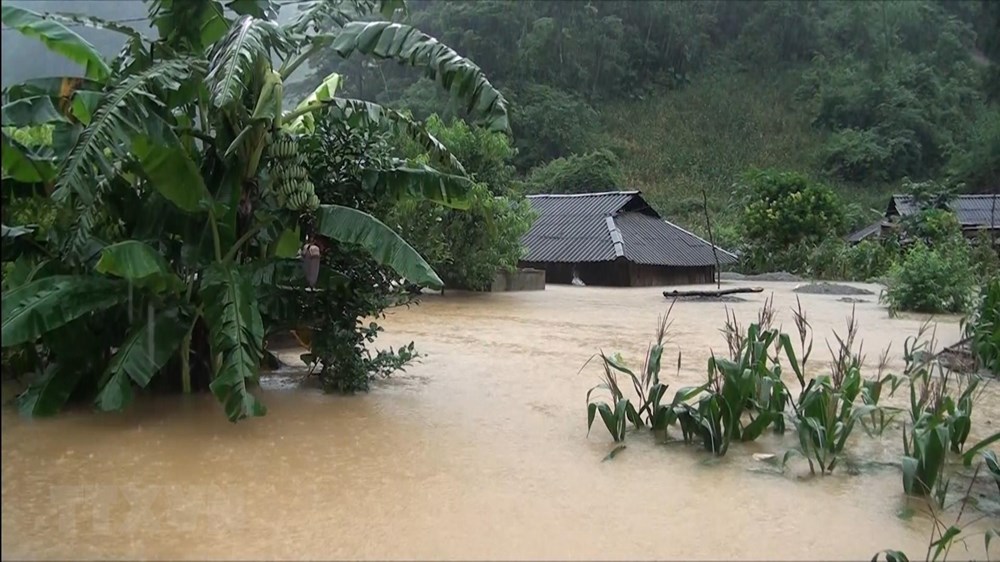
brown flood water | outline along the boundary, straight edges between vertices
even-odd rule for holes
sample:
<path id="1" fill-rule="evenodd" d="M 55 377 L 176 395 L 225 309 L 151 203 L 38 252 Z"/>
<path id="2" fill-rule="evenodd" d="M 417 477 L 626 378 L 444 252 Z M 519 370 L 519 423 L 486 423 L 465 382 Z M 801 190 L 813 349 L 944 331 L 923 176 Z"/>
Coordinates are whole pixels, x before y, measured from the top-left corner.
<path id="1" fill-rule="evenodd" d="M 596 364 L 579 369 L 596 350 L 621 351 L 633 364 L 639 362 L 666 302 L 657 289 L 613 289 L 549 286 L 545 292 L 428 296 L 417 307 L 392 311 L 381 344 L 394 346 L 415 340 L 425 359 L 364 395 L 343 398 L 271 379 L 260 394 L 270 410 L 266 418 L 231 425 L 210 396 L 147 399 L 124 415 L 70 414 L 33 422 L 3 412 L 2 485 L 2 554 L 4 559 L 100 558 L 211 559 L 694 559 L 795 560 L 867 559 L 884 548 L 905 549 L 913 559 L 923 558 L 931 526 L 927 516 L 898 517 L 906 502 L 896 461 L 901 450 L 898 428 L 876 441 L 857 431 L 849 447 L 855 456 L 887 466 L 863 468 L 856 476 L 839 467 L 833 476 L 810 478 L 804 461 L 793 461 L 785 475 L 751 457 L 755 453 L 782 453 L 792 442 L 769 437 L 750 445 L 736 445 L 718 462 L 696 448 L 657 445 L 649 435 L 630 434 L 627 449 L 610 462 L 600 462 L 613 446 L 599 423 L 587 438 L 584 394 L 597 380 Z M 702 381 L 710 346 L 722 351 L 723 304 L 691 302 L 674 307 L 673 342 L 684 349 L 681 373 L 664 368 L 672 389 Z M 892 342 L 897 370 L 904 338 L 915 333 L 921 319 L 890 319 L 872 296 L 856 307 L 868 356 Z M 801 295 L 817 335 L 813 364 L 827 361 L 823 338 L 842 328 L 850 307 L 833 296 Z M 768 291 L 731 306 L 745 323 L 753 318 L 768 292 L 773 290 L 778 322 L 790 327 L 794 284 L 762 283 Z M 971 443 L 993 431 L 1000 418 L 1000 395 L 992 384 L 977 405 Z M 986 558 L 982 535 L 952 549 L 951 559 Z M 956 319 L 940 319 L 937 335 L 945 343 L 954 342 L 959 328 Z M 996 518 L 984 517 L 967 534 L 1000 525 Z M 982 515 L 965 513 L 963 521 Z"/>

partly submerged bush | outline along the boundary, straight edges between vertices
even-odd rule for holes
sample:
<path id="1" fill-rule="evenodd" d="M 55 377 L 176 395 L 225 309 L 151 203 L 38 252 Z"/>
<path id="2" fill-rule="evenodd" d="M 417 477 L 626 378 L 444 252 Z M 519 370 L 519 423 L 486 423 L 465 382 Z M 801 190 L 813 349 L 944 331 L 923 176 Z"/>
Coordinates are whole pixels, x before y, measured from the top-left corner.
<path id="1" fill-rule="evenodd" d="M 1000 278 L 994 277 L 982 289 L 975 311 L 965 326 L 965 335 L 969 338 L 972 351 L 974 356 L 981 367 L 994 374 L 1000 374 Z"/>
<path id="2" fill-rule="evenodd" d="M 974 292 L 974 275 L 971 268 L 967 246 L 961 241 L 953 241 L 935 248 L 931 248 L 918 241 L 899 263 L 891 269 L 887 288 L 882 298 L 888 305 L 891 312 L 904 311 L 931 313 L 957 313 L 967 310 Z"/>

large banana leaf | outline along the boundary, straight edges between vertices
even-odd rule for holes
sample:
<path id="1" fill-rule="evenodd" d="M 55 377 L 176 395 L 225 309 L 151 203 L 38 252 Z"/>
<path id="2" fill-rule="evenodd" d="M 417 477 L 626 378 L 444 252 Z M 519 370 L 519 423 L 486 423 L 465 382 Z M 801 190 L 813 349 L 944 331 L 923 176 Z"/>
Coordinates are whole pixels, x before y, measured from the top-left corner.
<path id="1" fill-rule="evenodd" d="M 11 5 L 7 3 L 1 7 L 3 24 L 15 29 L 24 35 L 38 39 L 50 50 L 84 66 L 86 77 L 101 80 L 107 79 L 111 72 L 109 67 L 95 47 L 90 43 L 64 25 L 36 12 Z"/>
<path id="2" fill-rule="evenodd" d="M 127 300 L 127 292 L 121 282 L 102 278 L 78 276 L 54 276 L 39 279 L 4 293 L 2 299 L 2 347 L 5 348 L 33 341 L 42 335 L 66 324 L 89 313 L 109 307 Z"/>
<path id="3" fill-rule="evenodd" d="M 132 389 L 133 382 L 141 388 L 146 387 L 150 380 L 172 357 L 186 335 L 188 326 L 178 308 L 170 308 L 145 321 L 141 321 L 111 359 L 100 392 L 94 402 L 100 411 L 120 411 L 130 404 L 133 398 Z"/>
<path id="4" fill-rule="evenodd" d="M 216 45 L 211 56 L 207 80 L 214 107 L 221 108 L 239 102 L 261 60 L 269 60 L 269 47 L 279 41 L 279 30 L 275 23 L 245 15 L 231 28 L 227 36 Z"/>
<path id="5" fill-rule="evenodd" d="M 507 103 L 503 96 L 489 81 L 479 67 L 436 39 L 411 26 L 383 21 L 373 22 L 352 22 L 345 25 L 331 47 L 340 55 L 348 58 L 354 51 L 384 59 L 392 59 L 425 69 L 428 76 L 436 79 L 455 98 L 465 101 L 470 114 L 482 117 L 491 130 L 509 131 Z"/>
<path id="6" fill-rule="evenodd" d="M 188 212 L 196 212 L 203 209 L 207 209 L 211 202 L 211 198 L 198 166 L 188 155 L 184 147 L 180 144 L 166 145 L 156 142 L 148 136 L 141 135 L 132 140 L 132 150 L 138 159 L 145 174 L 154 188 L 179 208 Z"/>
<path id="7" fill-rule="evenodd" d="M 341 74 L 335 73 L 331 73 L 307 96 L 296 106 L 296 110 L 301 110 L 311 105 L 319 103 L 328 102 L 333 100 L 342 80 Z M 315 131 L 315 117 L 310 113 L 303 113 L 286 126 L 288 129 L 294 131 L 304 131 L 311 134 Z"/>
<path id="8" fill-rule="evenodd" d="M 203 282 L 202 297 L 205 308 L 204 317 L 209 329 L 213 353 L 220 355 L 221 359 L 210 387 L 212 392 L 224 406 L 228 419 L 234 422 L 248 417 L 265 415 L 266 409 L 248 389 L 248 384 L 256 381 L 263 352 L 264 329 L 254 288 L 248 276 L 234 265 L 215 264 L 206 270 Z"/>
<path id="9" fill-rule="evenodd" d="M 199 53 L 225 35 L 229 27 L 229 22 L 225 16 L 222 4 L 216 0 L 150 0 L 148 4 L 147 12 L 152 23 L 158 30 L 161 38 L 167 45 L 194 49 Z"/>
<path id="10" fill-rule="evenodd" d="M 81 26 L 119 33 L 135 39 L 142 39 L 142 35 L 135 29 L 117 22 L 96 17 L 79 14 L 67 13 L 50 13 L 42 15 L 46 19 L 71 26 Z"/>
<path id="11" fill-rule="evenodd" d="M 67 362 L 56 362 L 48 364 L 38 381 L 34 381 L 24 393 L 18 397 L 18 407 L 21 414 L 31 417 L 37 417 L 53 415 L 59 412 L 79 383 L 85 373 L 83 369 L 78 368 Z"/>
<path id="12" fill-rule="evenodd" d="M 21 126 L 56 121 L 55 117 L 43 120 L 32 114 L 23 113 L 24 100 L 32 99 L 30 107 L 34 108 L 35 104 L 45 103 L 34 98 L 48 98 L 53 107 L 64 120 L 74 117 L 85 125 L 89 123 L 100 102 L 104 95 L 102 83 L 77 77 L 49 77 L 29 80 L 10 87 L 5 93 L 5 113 L 7 113 L 6 104 L 22 103 L 21 108 L 11 110 L 4 118 L 4 125 Z"/>
<path id="13" fill-rule="evenodd" d="M 94 181 L 94 169 L 100 170 L 108 174 L 113 174 L 113 168 L 105 152 L 121 153 L 121 147 L 129 146 L 133 137 L 162 129 L 162 120 L 151 114 L 151 105 L 155 105 L 157 90 L 175 88 L 199 67 L 195 62 L 187 59 L 171 59 L 156 64 L 140 73 L 129 76 L 112 89 L 102 100 L 96 111 L 90 124 L 86 127 L 61 170 L 53 197 L 63 201 L 72 194 L 79 196 L 86 203 L 93 203 Z"/>
<path id="14" fill-rule="evenodd" d="M 2 108 L 2 127 L 17 127 L 46 124 L 55 121 L 65 121 L 65 117 L 55 106 L 51 97 L 46 95 L 39 95 L 18 99 L 4 104 Z"/>
<path id="15" fill-rule="evenodd" d="M 163 290 L 167 289 L 178 290 L 183 287 L 183 281 L 171 270 L 164 257 L 158 252 L 147 244 L 134 240 L 127 240 L 103 248 L 100 259 L 94 267 L 97 272 L 120 277 L 138 286 L 147 287 L 157 290 Z"/>
<path id="16" fill-rule="evenodd" d="M 396 200 L 406 197 L 424 198 L 457 209 L 469 209 L 468 193 L 472 183 L 469 179 L 461 176 L 446 174 L 425 165 L 417 166 L 399 166 L 385 170 L 370 169 L 365 171 L 363 177 L 363 186 L 367 189 Z"/>
<path id="17" fill-rule="evenodd" d="M 371 0 L 352 0 L 348 2 L 334 2 L 327 0 L 308 0 L 300 3 L 298 14 L 287 27 L 288 31 L 298 34 L 306 33 L 310 28 L 327 30 L 333 27 L 341 27 L 348 22 L 368 14 L 373 7 Z M 389 17 L 392 13 L 384 14 L 389 8 L 389 0 L 382 0 L 383 14 Z M 392 4 L 402 3 L 402 0 L 391 0 Z"/>
<path id="18" fill-rule="evenodd" d="M 315 215 L 316 221 L 315 228 L 317 233 L 343 243 L 360 245 L 380 264 L 390 267 L 399 275 L 411 282 L 435 288 L 443 288 L 443 282 L 419 253 L 394 231 L 375 217 L 353 208 L 336 205 L 322 205 Z"/>
<path id="19" fill-rule="evenodd" d="M 46 183 L 54 179 L 57 173 L 51 151 L 42 149 L 32 149 L 20 144 L 3 132 L 0 136 L 0 162 L 4 178 L 10 178 L 23 183 Z"/>

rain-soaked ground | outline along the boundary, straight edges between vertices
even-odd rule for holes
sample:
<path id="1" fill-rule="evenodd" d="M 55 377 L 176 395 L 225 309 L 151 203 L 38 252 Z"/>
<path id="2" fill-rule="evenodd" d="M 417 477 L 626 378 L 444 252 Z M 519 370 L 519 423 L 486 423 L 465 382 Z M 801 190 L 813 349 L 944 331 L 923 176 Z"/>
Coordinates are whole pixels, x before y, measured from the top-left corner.
<path id="1" fill-rule="evenodd" d="M 931 528 L 919 502 L 904 499 L 898 463 L 902 441 L 897 427 L 879 441 L 857 431 L 848 447 L 860 469 L 838 468 L 833 476 L 809 478 L 804 461 L 793 461 L 786 473 L 753 458 L 754 453 L 781 453 L 793 443 L 770 436 L 750 445 L 736 445 L 718 462 L 696 448 L 656 444 L 649 435 L 630 434 L 627 448 L 611 461 L 601 462 L 613 445 L 601 426 L 587 438 L 585 393 L 597 380 L 597 365 L 580 368 L 599 348 L 639 362 L 667 303 L 658 289 L 606 289 L 549 285 L 545 292 L 427 295 L 419 306 L 391 311 L 380 344 L 397 346 L 415 340 L 424 359 L 362 396 L 326 396 L 311 386 L 287 384 L 287 377 L 270 377 L 260 393 L 270 412 L 265 418 L 230 425 L 211 396 L 145 399 L 125 415 L 70 414 L 31 422 L 8 410 L 3 413 L 2 484 L 2 558 L 313 559 L 693 559 L 796 560 L 867 559 L 884 548 L 901 549 L 922 560 Z M 767 289 L 739 303 L 679 302 L 673 310 L 672 349 L 665 376 L 672 389 L 701 382 L 710 350 L 724 351 L 720 329 L 727 305 L 748 322 L 773 291 L 777 322 L 790 329 L 795 284 L 753 282 Z M 890 370 L 900 370 L 903 340 L 917 332 L 921 317 L 889 319 L 875 296 L 855 305 L 869 361 L 892 341 Z M 813 365 L 826 363 L 825 338 L 842 329 L 852 306 L 831 295 L 799 295 L 817 334 Z M 976 405 L 971 443 L 992 432 L 1000 421 L 1000 396 L 994 383 Z M 952 550 L 950 559 L 986 558 L 981 534 Z M 999 526 L 996 516 L 968 510 L 961 521 L 979 519 L 964 535 Z M 939 318 L 936 336 L 945 344 L 956 341 L 959 330 L 957 318 Z M 975 493 L 996 508 L 995 489 L 987 481 Z M 681 372 L 676 374 L 676 349 L 683 348 Z"/>

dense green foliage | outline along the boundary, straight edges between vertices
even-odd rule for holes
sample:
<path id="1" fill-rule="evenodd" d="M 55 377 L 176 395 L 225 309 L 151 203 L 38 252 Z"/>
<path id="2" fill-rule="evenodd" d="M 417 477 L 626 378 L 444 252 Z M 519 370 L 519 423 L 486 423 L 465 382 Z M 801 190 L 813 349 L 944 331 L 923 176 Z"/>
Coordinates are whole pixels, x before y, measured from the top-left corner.
<path id="1" fill-rule="evenodd" d="M 962 241 L 929 247 L 922 242 L 917 242 L 891 270 L 889 284 L 883 296 L 891 311 L 903 310 L 921 312 L 949 312 L 956 313 L 966 311 L 974 293 L 974 277 L 971 269 L 967 248 Z"/>
<path id="2" fill-rule="evenodd" d="M 966 335 L 970 340 L 970 346 L 979 365 L 991 373 L 1000 375 L 1000 276 L 995 276 L 983 286 L 974 312 L 965 326 Z"/>
<path id="3" fill-rule="evenodd" d="M 705 189 L 724 240 L 731 240 L 743 197 L 732 188 L 750 167 L 785 169 L 823 180 L 859 208 L 848 211 L 849 226 L 859 227 L 874 220 L 867 209 L 884 210 L 887 195 L 905 178 L 962 181 L 968 190 L 987 191 L 996 187 L 1000 151 L 995 80 L 999 73 L 1000 13 L 994 3 L 980 0 L 898 0 L 882 2 L 771 0 L 764 2 L 629 2 L 484 1 L 461 3 L 432 0 L 412 2 L 412 19 L 474 58 L 509 95 L 518 171 L 524 175 L 554 159 L 611 148 L 622 161 L 621 188 L 642 189 L 653 205 L 686 227 L 702 231 L 700 194 Z M 356 95 L 407 108 L 422 118 L 444 102 L 427 81 L 389 64 L 356 66 L 348 60 L 346 89 Z M 341 67 L 340 61 L 315 61 L 315 78 Z M 463 108 L 454 104 L 447 116 L 462 116 Z"/>
<path id="4" fill-rule="evenodd" d="M 830 189 L 810 181 L 807 177 L 797 173 L 754 170 L 747 174 L 743 191 L 747 195 L 740 221 L 744 243 L 743 249 L 746 266 L 752 270 L 773 270 L 777 264 L 787 265 L 789 253 L 793 254 L 801 248 L 814 246 L 827 239 L 837 236 L 842 233 L 845 221 L 843 207 L 834 192 Z"/>
<path id="5" fill-rule="evenodd" d="M 527 231 L 533 218 L 529 203 L 511 190 L 514 171 L 511 161 L 514 151 L 505 135 L 466 125 L 462 120 L 448 125 L 433 114 L 425 125 L 462 163 L 474 182 L 468 194 L 468 208 L 460 211 L 449 209 L 423 201 L 412 200 L 398 202 L 387 219 L 419 250 L 441 276 L 447 287 L 480 290 L 489 288 L 497 272 L 514 268 L 522 254 L 521 238 Z M 419 161 L 426 160 L 427 154 L 417 145 L 410 143 L 404 148 L 408 156 Z"/>
<path id="6" fill-rule="evenodd" d="M 370 379 L 389 374 L 402 367 L 415 356 L 413 342 L 397 352 L 391 349 L 374 352 L 370 349 L 382 329 L 375 321 L 387 308 L 407 301 L 406 293 L 393 283 L 395 277 L 391 269 L 378 264 L 363 248 L 332 241 L 321 259 L 325 267 L 342 273 L 342 278 L 327 287 L 325 291 L 303 295 L 298 329 L 307 329 L 311 336 L 309 361 L 318 364 L 318 373 L 324 388 L 345 392 L 368 391 Z M 305 140 L 301 148 L 321 203 L 345 205 L 381 217 L 387 216 L 394 202 L 367 189 L 363 180 L 366 169 L 387 167 L 391 159 L 390 136 L 373 128 L 352 128 L 336 120 L 320 119 L 315 133 Z"/>
<path id="7" fill-rule="evenodd" d="M 618 158 L 610 150 L 604 149 L 580 155 L 574 154 L 567 157 L 560 157 L 533 169 L 520 188 L 527 193 L 582 193 L 608 191 L 616 191 L 623 183 L 623 176 Z"/>
<path id="8" fill-rule="evenodd" d="M 89 399 L 101 411 L 124 409 L 142 388 L 210 389 L 233 422 L 267 412 L 253 392 L 269 335 L 286 329 L 312 328 L 326 386 L 348 390 L 366 386 L 368 374 L 392 370 L 413 356 L 412 345 L 396 354 L 362 355 L 378 328 L 358 329 L 358 317 L 381 312 L 392 294 L 391 283 L 439 287 L 442 280 L 412 246 L 371 213 L 403 200 L 420 199 L 459 208 L 468 207 L 470 180 L 453 154 L 415 121 L 381 106 L 336 96 L 341 77 L 333 74 L 286 111 L 283 81 L 311 54 L 331 50 L 344 58 L 356 52 L 418 65 L 438 77 L 494 131 L 507 131 L 506 101 L 474 64 L 410 26 L 349 21 L 355 16 L 374 14 L 376 2 L 315 3 L 285 26 L 274 21 L 276 6 L 267 0 L 229 3 L 231 18 L 218 0 L 150 1 L 149 16 L 159 33 L 155 50 L 136 30 L 88 17 L 88 24 L 125 34 L 129 39 L 121 55 L 109 64 L 56 17 L 4 4 L 2 21 L 85 67 L 87 77 L 60 77 L 11 86 L 3 92 L 4 275 L 2 320 L 4 359 L 19 359 L 34 376 L 18 403 L 26 415 L 52 414 L 73 398 Z M 418 168 L 391 157 L 377 130 L 418 143 L 429 157 Z M 53 124 L 51 142 L 22 134 Z M 383 15 L 391 15 L 400 3 L 384 0 Z M 55 207 L 55 218 L 36 200 L 42 196 Z M 397 50 L 372 49 L 372 43 L 391 42 Z M 334 35 L 316 35 L 315 27 L 330 27 Z"/>

